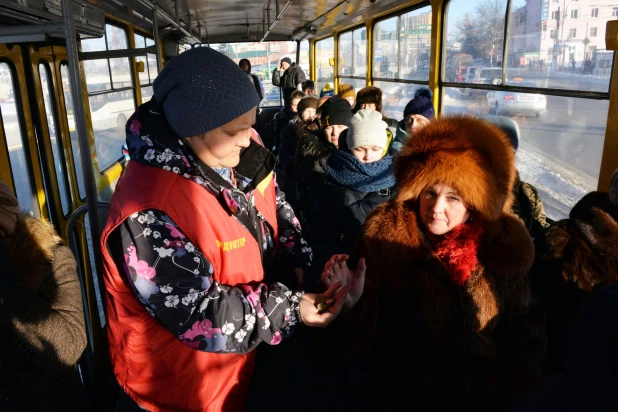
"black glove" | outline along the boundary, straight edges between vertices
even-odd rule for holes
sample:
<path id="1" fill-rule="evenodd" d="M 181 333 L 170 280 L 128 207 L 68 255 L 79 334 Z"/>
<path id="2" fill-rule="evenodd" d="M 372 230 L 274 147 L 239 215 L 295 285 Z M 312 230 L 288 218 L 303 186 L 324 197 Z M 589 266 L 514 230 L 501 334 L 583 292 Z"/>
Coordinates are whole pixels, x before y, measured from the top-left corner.
<path id="1" fill-rule="evenodd" d="M 6 243 L 2 237 L 0 237 L 0 297 L 6 297 L 12 290 L 15 284 L 15 275 L 10 265 L 10 255 L 8 247 Z"/>

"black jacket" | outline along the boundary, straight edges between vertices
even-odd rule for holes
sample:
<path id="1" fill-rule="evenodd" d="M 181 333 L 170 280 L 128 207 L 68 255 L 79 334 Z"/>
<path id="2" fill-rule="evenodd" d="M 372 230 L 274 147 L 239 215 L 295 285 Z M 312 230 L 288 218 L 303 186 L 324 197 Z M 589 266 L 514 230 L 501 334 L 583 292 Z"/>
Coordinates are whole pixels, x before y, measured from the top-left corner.
<path id="1" fill-rule="evenodd" d="M 274 86 L 278 86 L 284 89 L 288 87 L 297 88 L 297 86 L 306 80 L 306 77 L 302 69 L 296 65 L 292 65 L 281 75 L 278 67 L 273 70 L 272 83 Z"/>
<path id="2" fill-rule="evenodd" d="M 313 237 L 314 262 L 316 268 L 322 268 L 328 259 L 334 254 L 346 254 L 351 255 L 355 247 L 361 228 L 369 213 L 379 205 L 391 199 L 395 195 L 394 187 L 386 188 L 373 192 L 363 192 L 351 189 L 326 180 L 319 188 L 316 197 L 312 220 L 314 228 Z"/>

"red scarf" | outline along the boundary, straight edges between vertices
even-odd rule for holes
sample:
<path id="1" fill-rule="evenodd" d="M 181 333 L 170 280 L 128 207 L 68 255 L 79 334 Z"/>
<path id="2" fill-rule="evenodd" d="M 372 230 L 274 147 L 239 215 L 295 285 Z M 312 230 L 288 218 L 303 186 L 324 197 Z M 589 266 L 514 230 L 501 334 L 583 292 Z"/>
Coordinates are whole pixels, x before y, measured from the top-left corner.
<path id="1" fill-rule="evenodd" d="M 478 263 L 477 253 L 484 230 L 483 225 L 477 221 L 459 225 L 444 235 L 442 239 L 436 244 L 434 248 L 437 255 L 441 260 L 451 277 L 458 285 L 463 285 L 470 277 L 472 272 Z"/>

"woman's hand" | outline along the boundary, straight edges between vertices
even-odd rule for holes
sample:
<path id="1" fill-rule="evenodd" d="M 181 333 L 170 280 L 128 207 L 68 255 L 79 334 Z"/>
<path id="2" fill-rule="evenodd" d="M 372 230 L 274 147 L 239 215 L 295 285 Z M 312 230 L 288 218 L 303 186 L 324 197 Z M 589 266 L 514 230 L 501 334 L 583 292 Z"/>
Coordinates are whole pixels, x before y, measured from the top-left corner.
<path id="1" fill-rule="evenodd" d="M 352 272 L 347 265 L 348 255 L 334 255 L 326 264 L 321 279 L 325 286 L 329 287 L 334 284 L 340 283 L 344 286 L 350 287 L 343 306 L 347 309 L 351 309 L 359 300 L 363 293 L 364 289 L 366 266 L 364 257 L 359 260 L 356 272 Z"/>
<path id="2" fill-rule="evenodd" d="M 316 300 L 320 295 L 313 293 L 305 293 L 300 302 L 300 314 L 302 322 L 309 326 L 316 327 L 325 327 L 333 321 L 341 311 L 348 289 L 347 285 L 342 287 L 341 282 L 336 282 L 323 294 L 323 298 L 330 300 L 335 299 L 331 306 L 325 312 L 321 313 L 317 306 Z"/>

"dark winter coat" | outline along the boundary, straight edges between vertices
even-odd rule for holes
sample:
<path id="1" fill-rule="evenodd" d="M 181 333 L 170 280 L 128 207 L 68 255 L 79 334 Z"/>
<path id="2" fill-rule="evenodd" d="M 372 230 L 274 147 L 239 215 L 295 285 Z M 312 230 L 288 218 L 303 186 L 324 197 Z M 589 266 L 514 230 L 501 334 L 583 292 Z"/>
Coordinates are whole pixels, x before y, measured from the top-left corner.
<path id="1" fill-rule="evenodd" d="M 76 364 L 86 345 L 86 336 L 81 291 L 76 271 L 76 262 L 69 248 L 61 245 L 61 241 L 51 224 L 38 219 L 22 216 L 13 234 L 5 237 L 11 256 L 11 264 L 17 280 L 16 285 L 0 306 L 0 398 L 8 395 L 8 410 L 0 406 L 1 411 L 62 411 L 85 410 L 84 397 Z"/>
<path id="2" fill-rule="evenodd" d="M 545 228 L 549 226 L 541 199 L 536 189 L 528 183 L 521 181 L 518 175 L 513 189 L 514 201 L 510 212 L 520 219 L 533 239 L 542 235 Z"/>
<path id="3" fill-rule="evenodd" d="M 369 213 L 379 205 L 391 199 L 395 195 L 394 180 L 391 169 L 392 160 L 390 156 L 370 165 L 375 167 L 371 168 L 364 165 L 350 154 L 338 149 L 327 161 L 327 172 L 325 181 L 319 186 L 315 193 L 315 202 L 312 221 L 314 227 L 312 243 L 314 254 L 314 264 L 319 271 L 333 254 L 353 254 L 361 228 Z M 355 180 L 360 175 L 362 181 Z"/>
<path id="4" fill-rule="evenodd" d="M 286 70 L 281 75 L 278 67 L 273 70 L 272 83 L 274 86 L 278 86 L 284 89 L 289 87 L 293 88 L 297 88 L 299 84 L 300 84 L 306 80 L 305 72 L 297 65 L 292 65 Z"/>
<path id="5" fill-rule="evenodd" d="M 326 164 L 329 156 L 337 150 L 336 146 L 329 142 L 323 129 L 320 129 L 300 138 L 297 147 L 295 159 L 295 163 L 297 175 L 297 186 L 301 215 L 303 223 L 303 227 L 310 237 L 312 228 L 311 221 L 316 190 L 324 181 Z"/>
<path id="6" fill-rule="evenodd" d="M 509 214 L 515 171 L 514 152 L 507 137 L 498 129 L 478 119 L 458 116 L 442 118 L 425 126 L 395 157 L 396 197 L 373 210 L 363 226 L 358 255 L 366 258 L 367 268 L 364 294 L 352 312 L 327 329 L 346 338 L 329 340 L 326 362 L 341 362 L 341 358 L 351 360 L 341 369 L 346 375 L 337 379 L 337 390 L 350 399 L 360 399 L 360 408 L 386 410 L 500 410 L 507 401 L 524 393 L 540 376 L 545 344 L 543 311 L 531 291 L 529 272 L 534 260 L 534 249 L 530 236 L 518 220 Z M 463 234 L 453 239 L 446 236 L 428 239 L 418 212 L 420 199 L 425 189 L 436 183 L 447 182 L 456 189 L 472 214 L 472 220 L 457 226 L 452 232 Z M 441 259 L 436 241 L 447 240 L 450 252 Z M 455 277 L 454 268 L 466 268 L 466 278 Z"/>
<path id="7" fill-rule="evenodd" d="M 572 209 L 568 219 L 561 220 L 547 228 L 544 235 L 536 239 L 537 257 L 533 273 L 533 278 L 547 313 L 548 329 L 548 349 L 546 367 L 546 373 L 551 374 L 562 370 L 566 339 L 575 319 L 575 314 L 582 300 L 597 288 L 618 281 L 618 207 L 611 205 L 608 194 L 600 192 L 591 192 L 584 196 Z"/>
<path id="8" fill-rule="evenodd" d="M 298 118 L 298 113 L 292 113 L 288 109 L 284 107 L 275 115 L 274 120 L 274 127 L 273 134 L 275 139 L 275 143 L 276 153 L 278 153 L 280 149 L 281 143 L 282 133 L 284 129 L 288 126 L 291 121 L 295 122 Z"/>
<path id="9" fill-rule="evenodd" d="M 280 147 L 278 153 L 278 179 L 288 201 L 296 211 L 298 207 L 298 199 L 296 187 L 297 183 L 297 173 L 295 163 L 295 157 L 299 140 L 308 134 L 319 128 L 317 121 L 305 122 L 299 118 L 290 121 L 286 127 L 282 130 Z"/>

